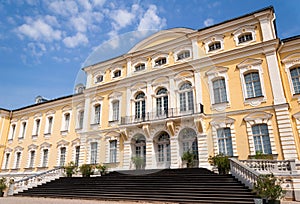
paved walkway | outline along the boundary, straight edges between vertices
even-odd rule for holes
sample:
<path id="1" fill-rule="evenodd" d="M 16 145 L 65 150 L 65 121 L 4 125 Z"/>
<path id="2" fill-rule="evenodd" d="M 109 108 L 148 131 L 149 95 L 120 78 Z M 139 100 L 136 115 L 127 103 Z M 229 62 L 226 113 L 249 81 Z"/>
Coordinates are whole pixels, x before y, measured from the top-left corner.
<path id="1" fill-rule="evenodd" d="M 175 203 L 163 202 L 154 202 L 134 201 L 109 201 L 89 200 L 69 199 L 48 198 L 41 198 L 21 197 L 2 197 L 4 198 L 0 198 L 0 204 L 173 204 Z M 282 201 L 281 204 L 300 204 L 300 202 L 290 201 Z"/>

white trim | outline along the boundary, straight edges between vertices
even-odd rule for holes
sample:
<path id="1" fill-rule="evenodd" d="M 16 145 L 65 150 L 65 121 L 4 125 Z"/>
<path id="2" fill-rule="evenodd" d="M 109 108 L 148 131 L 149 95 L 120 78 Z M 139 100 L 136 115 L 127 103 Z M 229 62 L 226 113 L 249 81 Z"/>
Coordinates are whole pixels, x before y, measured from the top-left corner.
<path id="1" fill-rule="evenodd" d="M 297 67 L 300 67 L 300 53 L 298 52 L 299 53 L 294 53 L 290 55 L 289 55 L 282 60 L 283 66 L 284 64 L 285 72 L 286 72 L 289 83 L 290 89 L 292 94 L 295 95 L 295 90 L 292 81 L 290 70 Z M 300 102 L 300 96 L 294 96 L 298 98 L 298 102 Z"/>
<path id="2" fill-rule="evenodd" d="M 211 54 L 216 53 L 220 51 L 224 50 L 224 35 L 216 34 L 214 35 L 213 35 L 207 38 L 202 42 L 204 42 L 206 54 Z M 214 44 L 212 43 L 217 43 L 215 42 L 220 42 L 221 48 L 219 49 L 214 50 L 210 51 L 209 50 L 209 45 Z"/>
<path id="3" fill-rule="evenodd" d="M 233 32 L 234 38 L 234 39 L 236 46 L 248 45 L 249 44 L 256 41 L 256 34 L 255 30 L 256 26 L 252 25 L 246 25 L 242 27 Z M 250 41 L 245 42 L 241 43 L 239 43 L 239 39 L 238 38 L 242 35 L 247 33 L 251 33 L 252 35 L 252 40 Z"/>
<path id="4" fill-rule="evenodd" d="M 164 67 L 169 65 L 169 63 L 168 54 L 159 54 L 152 58 L 152 68 L 159 68 Z M 166 63 L 161 65 L 156 65 L 155 61 L 161 58 L 166 58 Z"/>
<path id="5" fill-rule="evenodd" d="M 192 49 L 191 46 L 185 46 L 183 47 L 178 48 L 174 51 L 173 58 L 174 56 L 174 60 L 175 64 L 177 62 L 183 62 L 190 61 L 193 57 Z M 189 51 L 190 55 L 191 56 L 182 59 L 178 59 L 178 54 L 182 52 L 186 52 L 184 51 Z"/>

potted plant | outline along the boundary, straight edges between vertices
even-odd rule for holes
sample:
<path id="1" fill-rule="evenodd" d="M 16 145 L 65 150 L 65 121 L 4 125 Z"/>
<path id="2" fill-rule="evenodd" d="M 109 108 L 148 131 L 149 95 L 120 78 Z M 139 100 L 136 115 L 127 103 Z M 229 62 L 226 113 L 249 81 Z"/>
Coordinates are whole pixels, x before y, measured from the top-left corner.
<path id="1" fill-rule="evenodd" d="M 184 152 L 182 156 L 182 160 L 186 162 L 187 166 L 187 168 L 189 168 L 193 167 L 193 163 L 194 163 L 195 156 L 192 152 L 188 151 Z"/>
<path id="2" fill-rule="evenodd" d="M 90 175 L 93 175 L 94 171 L 94 166 L 90 164 L 84 164 L 79 167 L 81 173 L 83 177 L 90 177 Z"/>
<path id="3" fill-rule="evenodd" d="M 230 164 L 229 157 L 223 154 L 219 154 L 212 157 L 211 155 L 209 158 L 209 163 L 212 165 L 216 166 L 218 170 L 218 173 L 221 174 L 228 174 L 230 169 Z"/>
<path id="4" fill-rule="evenodd" d="M 68 163 L 64 168 L 67 175 L 67 177 L 72 177 L 73 173 L 74 174 L 77 167 L 74 162 L 72 162 L 72 161 Z"/>
<path id="5" fill-rule="evenodd" d="M 257 195 L 265 200 L 267 200 L 269 204 L 280 204 L 280 199 L 284 197 L 285 191 L 281 188 L 282 181 L 274 176 L 273 174 L 269 174 L 265 175 L 260 175 L 257 180 L 253 188 L 253 192 L 257 194 Z"/>
<path id="6" fill-rule="evenodd" d="M 4 193 L 4 191 L 7 187 L 6 181 L 7 181 L 5 177 L 2 177 L 0 180 L 0 197 L 3 197 Z"/>
<path id="7" fill-rule="evenodd" d="M 144 163 L 144 158 L 139 156 L 134 156 L 136 157 L 132 157 L 132 162 L 134 163 L 137 170 L 142 169 L 143 169 L 145 162 Z"/>
<path id="8" fill-rule="evenodd" d="M 103 165 L 99 164 L 101 165 L 97 165 L 96 167 L 100 172 L 101 176 L 105 175 L 107 172 L 107 166 Z"/>

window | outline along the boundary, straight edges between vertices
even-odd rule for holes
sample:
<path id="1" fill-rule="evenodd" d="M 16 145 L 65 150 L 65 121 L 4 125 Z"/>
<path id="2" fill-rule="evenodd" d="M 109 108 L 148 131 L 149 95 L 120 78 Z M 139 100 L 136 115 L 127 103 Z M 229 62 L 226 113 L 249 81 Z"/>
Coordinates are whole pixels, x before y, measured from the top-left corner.
<path id="1" fill-rule="evenodd" d="M 138 71 L 145 70 L 145 63 L 139 63 L 141 64 L 137 64 L 135 67 L 135 71 Z"/>
<path id="2" fill-rule="evenodd" d="M 22 122 L 22 131 L 20 137 L 21 139 L 25 137 L 26 129 L 27 123 L 26 122 Z"/>
<path id="3" fill-rule="evenodd" d="M 84 111 L 80 111 L 78 117 L 78 128 L 81 129 L 83 128 L 84 115 Z"/>
<path id="4" fill-rule="evenodd" d="M 13 124 L 11 126 L 11 132 L 10 130 L 11 134 L 10 132 L 10 138 L 8 139 L 12 140 L 13 139 L 15 134 L 16 126 L 17 125 Z"/>
<path id="5" fill-rule="evenodd" d="M 167 89 L 163 88 L 161 88 L 157 91 L 156 96 L 157 94 L 156 103 L 156 112 L 157 116 L 166 115 L 167 115 L 168 111 L 168 100 Z"/>
<path id="6" fill-rule="evenodd" d="M 223 77 L 222 79 L 218 79 L 214 81 L 213 82 L 213 87 L 214 101 L 216 104 L 219 103 L 223 103 L 227 102 L 227 98 L 226 89 L 225 80 Z"/>
<path id="7" fill-rule="evenodd" d="M 170 143 L 170 139 L 168 134 L 164 132 L 159 136 L 158 141 L 157 147 L 158 149 L 158 162 L 167 162 L 171 161 Z"/>
<path id="8" fill-rule="evenodd" d="M 233 154 L 232 141 L 230 128 L 219 128 L 217 131 L 218 144 L 219 152 L 220 153 L 225 154 L 223 155 L 233 156 Z"/>
<path id="9" fill-rule="evenodd" d="M 89 145 L 91 145 L 91 150 L 90 163 L 93 164 L 97 164 L 97 148 L 98 144 L 97 142 L 93 142 Z"/>
<path id="10" fill-rule="evenodd" d="M 68 130 L 69 129 L 70 117 L 70 113 L 66 113 L 65 115 L 64 113 L 64 121 L 65 119 L 64 124 L 64 130 Z"/>
<path id="11" fill-rule="evenodd" d="M 19 169 L 20 165 L 21 156 L 21 152 L 17 152 L 16 154 L 16 158 L 15 169 Z"/>
<path id="12" fill-rule="evenodd" d="M 145 94 L 142 92 L 140 92 L 140 94 L 139 92 L 135 98 L 136 102 L 135 103 L 135 118 L 138 119 L 143 118 L 144 120 L 145 116 Z"/>
<path id="13" fill-rule="evenodd" d="M 247 94 L 247 98 L 250 98 L 262 96 L 262 93 L 260 80 L 258 72 L 253 72 L 244 75 L 246 86 Z"/>
<path id="14" fill-rule="evenodd" d="M 259 124 L 257 125 L 253 125 L 252 128 L 253 138 L 254 140 L 255 152 L 260 152 L 264 154 L 272 154 L 271 145 L 269 136 L 268 127 L 266 124 Z"/>
<path id="15" fill-rule="evenodd" d="M 252 41 L 253 40 L 252 33 L 247 33 L 240 35 L 238 38 L 239 45 L 241 43 L 243 43 L 248 41 Z"/>
<path id="16" fill-rule="evenodd" d="M 146 141 L 144 136 L 140 136 L 135 142 L 135 156 L 138 157 L 143 158 L 143 162 L 145 165 L 146 155 Z"/>
<path id="17" fill-rule="evenodd" d="M 59 166 L 64 166 L 66 157 L 66 147 L 61 147 L 60 150 L 60 161 Z"/>
<path id="18" fill-rule="evenodd" d="M 195 157 L 194 160 L 194 162 L 197 162 L 199 158 L 198 153 L 198 145 L 197 134 L 194 129 L 189 128 L 185 128 L 179 132 L 179 138 L 181 142 L 182 152 L 182 154 L 189 151 L 193 153 Z"/>
<path id="19" fill-rule="evenodd" d="M 160 66 L 166 64 L 166 57 L 162 57 L 164 58 L 159 58 L 156 60 L 155 61 L 155 66 Z"/>
<path id="20" fill-rule="evenodd" d="M 94 120 L 95 125 L 96 124 L 100 124 L 100 115 L 101 117 L 100 113 L 101 109 L 100 111 L 101 107 L 100 104 L 96 104 L 94 107 L 94 115 L 95 113 Z"/>
<path id="21" fill-rule="evenodd" d="M 180 106 L 180 110 L 181 112 L 186 111 L 193 111 L 194 109 L 194 103 L 193 94 L 192 85 L 188 82 L 181 85 L 180 89 L 179 87 L 180 94 L 179 92 Z"/>
<path id="22" fill-rule="evenodd" d="M 33 168 L 34 166 L 35 152 L 33 149 L 32 151 L 30 151 L 29 167 L 29 168 Z"/>
<path id="23" fill-rule="evenodd" d="M 103 81 L 103 75 L 100 75 L 96 77 L 96 83 L 99 83 Z"/>
<path id="24" fill-rule="evenodd" d="M 10 153 L 6 153 L 5 156 L 5 160 L 4 169 L 8 169 L 8 166 L 10 157 Z"/>
<path id="25" fill-rule="evenodd" d="M 53 117 L 51 116 L 49 117 L 48 118 L 48 128 L 47 133 L 49 133 L 49 135 L 52 131 L 53 121 Z"/>
<path id="26" fill-rule="evenodd" d="M 213 51 L 216 50 L 221 49 L 221 42 L 213 42 L 215 43 L 211 43 L 208 47 L 209 47 L 209 51 Z"/>
<path id="27" fill-rule="evenodd" d="M 117 157 L 117 140 L 114 140 L 110 141 L 110 163 L 116 163 Z"/>
<path id="28" fill-rule="evenodd" d="M 35 131 L 34 135 L 38 135 L 39 134 L 40 124 L 40 119 L 36 119 L 35 122 Z"/>
<path id="29" fill-rule="evenodd" d="M 300 94 L 300 67 L 296 67 L 298 68 L 294 68 L 290 70 L 291 77 L 294 90 L 295 95 L 296 94 Z"/>
<path id="30" fill-rule="evenodd" d="M 75 149 L 75 166 L 79 166 L 79 162 L 80 152 L 80 146 L 76 146 Z"/>
<path id="31" fill-rule="evenodd" d="M 116 70 L 113 74 L 113 78 L 116 78 L 121 76 L 121 70 Z"/>
<path id="32" fill-rule="evenodd" d="M 119 101 L 115 101 L 113 102 L 112 103 L 112 107 L 113 111 L 112 120 L 114 121 L 118 121 L 119 119 Z"/>
<path id="33" fill-rule="evenodd" d="M 178 54 L 177 55 L 177 60 L 181 60 L 187 58 L 191 57 L 190 56 L 190 51 L 188 50 L 184 51 L 183 51 Z"/>
<path id="34" fill-rule="evenodd" d="M 48 156 L 49 150 L 48 149 L 44 149 L 43 151 L 43 155 L 42 159 L 43 157 L 42 163 L 42 167 L 47 167 L 48 163 Z"/>

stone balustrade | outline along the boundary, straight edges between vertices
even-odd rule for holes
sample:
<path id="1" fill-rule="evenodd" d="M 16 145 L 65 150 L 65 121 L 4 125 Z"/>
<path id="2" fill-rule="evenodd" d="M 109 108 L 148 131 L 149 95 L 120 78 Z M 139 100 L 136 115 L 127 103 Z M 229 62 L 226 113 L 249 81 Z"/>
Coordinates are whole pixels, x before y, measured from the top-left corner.
<path id="1" fill-rule="evenodd" d="M 28 189 L 36 186 L 56 179 L 60 177 L 64 176 L 64 169 L 63 167 L 59 167 L 34 175 L 14 182 L 9 185 L 9 188 L 7 194 L 9 196 L 14 194 Z"/>

